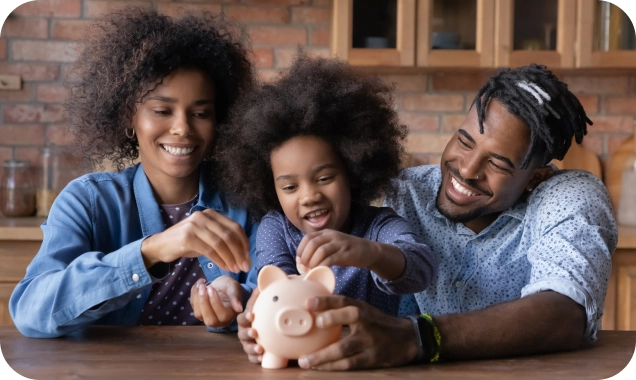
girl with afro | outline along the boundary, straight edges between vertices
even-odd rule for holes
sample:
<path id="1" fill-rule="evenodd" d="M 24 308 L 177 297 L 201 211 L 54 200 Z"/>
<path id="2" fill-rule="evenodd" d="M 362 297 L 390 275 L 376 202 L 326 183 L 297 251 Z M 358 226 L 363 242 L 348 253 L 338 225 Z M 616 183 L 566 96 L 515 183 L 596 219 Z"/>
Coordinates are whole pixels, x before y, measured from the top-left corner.
<path id="1" fill-rule="evenodd" d="M 289 274 L 298 274 L 320 265 L 330 266 L 336 277 L 335 293 L 362 300 L 389 314 L 399 315 L 400 295 L 419 292 L 429 285 L 436 272 L 436 258 L 415 234 L 409 224 L 391 209 L 368 206 L 370 202 L 391 191 L 391 178 L 399 173 L 406 127 L 400 124 L 392 105 L 391 90 L 378 79 L 360 75 L 343 61 L 308 58 L 302 51 L 286 76 L 244 97 L 233 110 L 229 127 L 220 129 L 217 157 L 220 162 L 219 185 L 232 195 L 232 199 L 262 217 L 256 241 L 257 271 L 266 265 L 276 265 Z"/>
<path id="2" fill-rule="evenodd" d="M 127 8 L 99 19 L 92 27 L 86 48 L 77 59 L 78 80 L 73 85 L 66 105 L 69 123 L 76 138 L 78 152 L 82 152 L 89 163 L 98 164 L 108 158 L 120 171 L 88 174 L 71 182 L 57 197 L 42 228 L 44 235 L 42 246 L 10 298 L 10 311 L 17 328 L 25 335 L 32 337 L 55 337 L 92 324 L 125 325 L 183 325 L 202 324 L 220 328 L 232 322 L 255 285 L 255 272 L 251 267 L 256 227 L 244 209 L 231 207 L 222 193 L 218 193 L 209 173 L 215 172 L 210 162 L 217 124 L 225 122 L 230 108 L 241 94 L 253 87 L 253 73 L 246 54 L 231 26 L 222 18 L 207 14 L 174 19 L 143 8 Z M 138 158 L 140 163 L 123 168 Z"/>

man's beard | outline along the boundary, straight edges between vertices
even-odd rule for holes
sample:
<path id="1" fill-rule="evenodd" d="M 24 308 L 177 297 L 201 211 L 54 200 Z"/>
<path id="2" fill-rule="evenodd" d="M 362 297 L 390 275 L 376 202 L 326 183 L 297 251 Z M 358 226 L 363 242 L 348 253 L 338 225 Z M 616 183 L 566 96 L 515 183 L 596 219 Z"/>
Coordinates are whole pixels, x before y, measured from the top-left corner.
<path id="1" fill-rule="evenodd" d="M 484 213 L 485 206 L 480 206 L 463 214 L 454 214 L 449 210 L 445 209 L 441 201 L 441 197 L 444 196 L 449 203 L 456 204 L 453 200 L 447 197 L 447 195 L 443 191 L 441 183 L 440 185 L 436 201 L 436 206 L 439 212 L 445 217 L 452 222 L 457 223 L 465 223 L 473 220 L 483 215 Z"/>

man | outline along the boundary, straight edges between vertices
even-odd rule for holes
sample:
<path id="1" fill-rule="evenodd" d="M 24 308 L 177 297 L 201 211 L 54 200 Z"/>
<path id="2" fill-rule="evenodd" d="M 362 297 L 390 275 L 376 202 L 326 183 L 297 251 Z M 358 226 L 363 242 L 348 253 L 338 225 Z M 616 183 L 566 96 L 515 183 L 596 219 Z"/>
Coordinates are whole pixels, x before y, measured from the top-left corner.
<path id="1" fill-rule="evenodd" d="M 548 163 L 553 159 L 563 159 L 574 138 L 580 144 L 590 122 L 576 97 L 544 66 L 532 65 L 512 70 L 504 70 L 490 79 L 479 92 L 463 124 L 446 146 L 439 166 L 425 166 L 405 170 L 396 181 L 398 195 L 386 202 L 414 226 L 439 259 L 439 274 L 429 289 L 415 295 L 422 316 L 406 319 L 390 317 L 361 302 L 337 296 L 310 299 L 307 308 L 318 313 L 316 324 L 325 329 L 335 324 L 350 324 L 351 334 L 335 344 L 299 359 L 300 367 L 330 370 L 394 366 L 420 362 L 512 356 L 571 349 L 594 340 L 601 321 L 604 299 L 611 268 L 611 256 L 617 244 L 617 231 L 606 189 L 600 180 L 584 171 L 560 171 Z M 249 328 L 252 315 L 247 312 L 239 316 L 239 337 L 251 361 L 258 362 L 263 349 L 252 340 L 257 333 Z"/>

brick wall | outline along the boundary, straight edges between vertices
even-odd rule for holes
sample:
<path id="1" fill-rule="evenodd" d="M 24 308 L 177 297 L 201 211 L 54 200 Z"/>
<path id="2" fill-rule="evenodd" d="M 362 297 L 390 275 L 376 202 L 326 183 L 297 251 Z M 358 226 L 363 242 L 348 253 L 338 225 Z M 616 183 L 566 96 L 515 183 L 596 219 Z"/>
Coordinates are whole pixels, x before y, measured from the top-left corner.
<path id="1" fill-rule="evenodd" d="M 57 149 L 72 149 L 72 139 L 63 133 L 63 111 L 61 103 L 67 94 L 62 83 L 81 43 L 81 37 L 91 18 L 103 12 L 130 4 L 139 4 L 174 16 L 179 8 L 208 10 L 214 12 L 223 12 L 231 18 L 244 24 L 251 38 L 254 64 L 263 80 L 270 79 L 289 66 L 299 43 L 312 55 L 329 56 L 331 13 L 331 0 L 70 0 L 39 0 L 19 6 L 5 22 L 0 33 L 0 74 L 20 74 L 23 80 L 23 88 L 19 91 L 0 91 L 0 161 L 12 158 L 29 160 L 36 167 L 40 166 L 42 147 L 47 146 Z M 447 141 L 461 123 L 475 93 L 492 70 L 408 71 L 391 70 L 378 73 L 387 81 L 396 84 L 396 105 L 404 122 L 410 129 L 408 148 L 417 163 L 437 163 Z M 633 117 L 636 112 L 636 71 L 572 71 L 557 73 L 580 98 L 595 124 L 583 143 L 605 161 L 632 132 Z"/>

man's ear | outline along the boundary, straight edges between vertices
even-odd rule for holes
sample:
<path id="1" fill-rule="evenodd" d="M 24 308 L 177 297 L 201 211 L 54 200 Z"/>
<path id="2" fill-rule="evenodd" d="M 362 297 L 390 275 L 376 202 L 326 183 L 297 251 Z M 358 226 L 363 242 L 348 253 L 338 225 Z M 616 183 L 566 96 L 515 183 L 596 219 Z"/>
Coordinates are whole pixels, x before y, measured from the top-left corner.
<path id="1" fill-rule="evenodd" d="M 526 185 L 526 191 L 531 192 L 541 183 L 551 177 L 553 170 L 552 166 L 548 165 L 534 169 L 532 174 L 529 179 Z"/>

